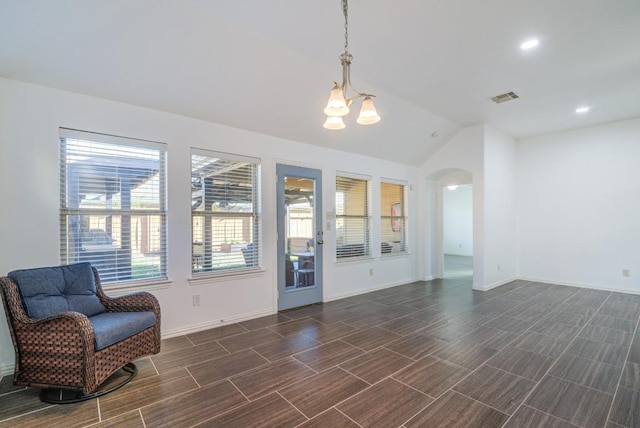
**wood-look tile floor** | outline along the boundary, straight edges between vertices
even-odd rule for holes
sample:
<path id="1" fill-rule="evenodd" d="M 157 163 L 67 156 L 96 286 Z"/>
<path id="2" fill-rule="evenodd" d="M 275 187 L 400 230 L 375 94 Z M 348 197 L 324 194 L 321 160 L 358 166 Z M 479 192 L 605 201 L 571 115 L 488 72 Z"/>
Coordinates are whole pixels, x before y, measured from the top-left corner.
<path id="1" fill-rule="evenodd" d="M 52 406 L 39 402 L 37 390 L 13 387 L 9 376 L 0 381 L 0 427 L 243 427 L 553 427 L 640 427 L 640 296 L 519 281 L 485 292 L 472 291 L 468 278 L 413 283 L 332 302 L 299 308 L 254 320 L 164 340 L 161 354 L 138 360 L 139 373 L 135 381 L 107 396 L 81 404 Z"/>

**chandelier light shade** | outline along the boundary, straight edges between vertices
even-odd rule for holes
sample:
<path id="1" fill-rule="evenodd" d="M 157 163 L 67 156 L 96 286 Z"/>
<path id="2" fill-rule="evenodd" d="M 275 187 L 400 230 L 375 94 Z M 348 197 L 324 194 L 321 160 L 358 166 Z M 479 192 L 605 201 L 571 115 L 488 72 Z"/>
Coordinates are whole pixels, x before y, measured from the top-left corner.
<path id="1" fill-rule="evenodd" d="M 349 112 L 349 108 L 342 89 L 336 82 L 333 89 L 331 90 L 329 99 L 326 107 L 324 111 L 325 114 L 330 117 L 341 117 L 347 115 Z"/>
<path id="2" fill-rule="evenodd" d="M 328 115 L 326 121 L 323 126 L 327 129 L 334 130 L 338 130 L 346 128 L 342 118 L 343 117 L 337 116 L 332 116 Z"/>
<path id="3" fill-rule="evenodd" d="M 357 123 L 365 125 L 374 124 L 380 121 L 380 116 L 378 115 L 372 100 L 370 96 L 366 96 L 362 102 L 360 114 L 357 120 Z"/>
<path id="4" fill-rule="evenodd" d="M 342 84 L 334 82 L 334 86 L 331 91 L 324 113 L 327 115 L 327 119 L 323 126 L 327 129 L 336 130 L 344 129 L 345 125 L 342 118 L 350 112 L 350 107 L 354 100 L 359 98 L 363 98 L 360 113 L 356 123 L 364 125 L 374 124 L 380 121 L 380 117 L 377 112 L 372 99 L 376 95 L 359 92 L 355 89 L 351 83 L 350 78 L 350 67 L 353 56 L 349 53 L 348 46 L 348 0 L 342 0 L 342 5 L 344 17 L 345 38 L 344 53 L 340 55 L 342 70 Z M 354 94 L 349 96 L 349 91 Z"/>

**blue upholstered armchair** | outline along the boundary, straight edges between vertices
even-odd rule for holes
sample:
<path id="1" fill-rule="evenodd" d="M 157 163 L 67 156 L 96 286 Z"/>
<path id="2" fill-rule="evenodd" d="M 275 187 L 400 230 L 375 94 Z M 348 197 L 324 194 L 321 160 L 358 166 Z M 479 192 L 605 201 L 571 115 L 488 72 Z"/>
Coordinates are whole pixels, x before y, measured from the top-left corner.
<path id="1" fill-rule="evenodd" d="M 44 401 L 55 403 L 78 401 L 98 396 L 116 389 L 131 380 L 137 371 L 132 361 L 143 356 L 158 353 L 160 349 L 160 308 L 156 298 L 148 293 L 136 293 L 116 298 L 104 295 L 97 270 L 88 263 L 79 263 L 71 265 L 13 271 L 0 279 L 0 287 L 7 319 L 15 350 L 14 384 L 43 388 L 40 398 Z M 122 382 L 107 390 L 101 390 L 99 385 L 121 368 L 129 374 Z"/>

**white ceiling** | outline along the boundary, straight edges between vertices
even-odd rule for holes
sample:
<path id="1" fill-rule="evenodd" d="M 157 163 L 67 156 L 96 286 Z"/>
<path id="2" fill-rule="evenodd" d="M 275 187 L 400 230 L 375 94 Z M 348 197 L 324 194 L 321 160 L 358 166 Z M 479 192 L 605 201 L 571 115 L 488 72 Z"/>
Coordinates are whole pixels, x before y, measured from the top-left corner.
<path id="1" fill-rule="evenodd" d="M 354 116 L 347 118 L 345 131 L 323 130 L 323 108 L 333 81 L 342 79 L 338 57 L 343 50 L 343 20 L 340 0 L 0 0 L 0 76 L 82 93 L 202 119 L 306 143 L 360 153 L 418 166 L 461 128 L 484 122 L 514 137 L 520 138 L 640 116 L 640 0 L 351 0 L 349 7 L 349 47 L 353 55 L 352 80 L 357 90 L 377 94 L 376 105 L 383 121 L 371 126 L 356 125 Z M 498 106 L 488 98 L 507 91 L 515 91 L 521 98 Z M 520 51 L 519 44 L 532 36 L 541 40 L 537 50 Z M 573 111 L 582 104 L 593 107 L 588 114 L 578 115 Z"/>

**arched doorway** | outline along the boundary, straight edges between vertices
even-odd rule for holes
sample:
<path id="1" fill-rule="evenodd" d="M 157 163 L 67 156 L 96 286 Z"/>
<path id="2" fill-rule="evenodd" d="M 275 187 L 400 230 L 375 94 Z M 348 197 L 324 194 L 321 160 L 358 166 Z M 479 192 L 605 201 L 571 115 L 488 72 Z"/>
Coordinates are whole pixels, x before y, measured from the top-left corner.
<path id="1" fill-rule="evenodd" d="M 427 223 L 427 265 L 431 267 L 431 277 L 438 278 L 451 282 L 473 285 L 473 182 L 471 173 L 461 169 L 444 169 L 437 172 L 428 177 L 427 196 Z"/>

